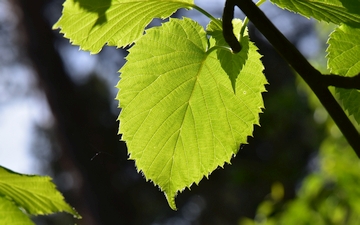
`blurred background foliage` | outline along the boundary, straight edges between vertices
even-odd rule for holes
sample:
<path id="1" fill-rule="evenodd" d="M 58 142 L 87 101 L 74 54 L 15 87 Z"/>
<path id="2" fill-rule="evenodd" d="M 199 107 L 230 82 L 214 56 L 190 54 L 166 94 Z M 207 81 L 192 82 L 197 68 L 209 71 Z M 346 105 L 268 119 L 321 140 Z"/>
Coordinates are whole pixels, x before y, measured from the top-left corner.
<path id="1" fill-rule="evenodd" d="M 76 220 L 65 213 L 33 218 L 37 225 L 77 224 L 84 225 L 111 224 L 122 225 L 170 225 L 285 224 L 357 224 L 360 207 L 357 203 L 360 196 L 357 184 L 359 180 L 359 161 L 317 100 L 251 23 L 249 29 L 250 36 L 259 48 L 265 68 L 265 74 L 270 84 L 263 96 L 266 108 L 260 118 L 261 127 L 255 127 L 254 137 L 249 137 L 249 145 L 242 145 L 231 164 L 217 170 L 209 177 L 177 197 L 178 211 L 172 211 L 160 191 L 136 172 L 134 162 L 127 160 L 126 146 L 117 134 L 118 124 L 116 120 L 119 110 L 114 99 L 117 91 L 114 87 L 118 80 L 118 71 L 125 62 L 126 50 L 106 47 L 97 55 L 79 51 L 77 46 L 73 46 L 56 31 L 51 30 L 51 26 L 60 17 L 63 0 L 0 0 L 0 102 L 0 113 L 12 102 L 31 97 L 38 101 L 30 101 L 29 108 L 42 111 L 29 128 L 31 140 L 27 146 L 35 157 L 30 171 L 50 175 L 67 200 L 82 216 L 83 220 Z M 326 38 L 332 28 L 279 9 L 268 3 L 261 7 L 280 30 L 319 68 L 325 68 Z M 197 0 L 196 3 L 220 18 L 224 1 Z M 204 25 L 209 21 L 195 12 L 180 9 L 174 16 L 190 16 Z M 23 124 L 21 118 L 17 117 L 5 133 L 10 136 L 19 131 L 14 128 Z M 3 158 L 20 150 L 3 146 L 0 150 Z M 4 143 L 7 136 L 0 132 L 0 142 Z M 8 162 L 15 166 L 20 160 Z M 150 25 L 158 25 L 160 21 L 156 20 Z M 238 17 L 244 18 L 242 14 L 237 12 Z M 16 115 L 21 108 L 11 113 Z"/>
<path id="2" fill-rule="evenodd" d="M 359 206 L 360 189 L 358 188 L 360 180 L 360 162 L 353 150 L 349 146 L 332 120 L 329 117 L 325 122 L 326 130 L 326 137 L 322 142 L 319 148 L 319 152 L 315 158 L 311 161 L 311 169 L 308 175 L 302 180 L 297 189 L 295 199 L 284 202 L 283 197 L 284 188 L 281 183 L 273 183 L 271 191 L 264 201 L 260 204 L 253 219 L 247 218 L 242 218 L 239 224 L 244 225 L 302 224 L 334 224 L 338 225 L 349 224 L 358 224 L 360 220 L 360 204 Z M 315 102 L 318 108 L 322 108 L 314 97 Z M 313 94 L 309 92 L 309 95 Z"/>

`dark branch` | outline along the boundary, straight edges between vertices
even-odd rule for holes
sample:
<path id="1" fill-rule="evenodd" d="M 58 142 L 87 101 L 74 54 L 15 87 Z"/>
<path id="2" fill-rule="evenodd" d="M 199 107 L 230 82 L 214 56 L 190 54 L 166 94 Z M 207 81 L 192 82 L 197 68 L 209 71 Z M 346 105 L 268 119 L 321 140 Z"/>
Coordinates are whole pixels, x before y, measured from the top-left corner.
<path id="1" fill-rule="evenodd" d="M 355 76 L 351 77 L 347 77 L 331 74 L 329 75 L 323 75 L 322 78 L 323 82 L 328 86 L 332 86 L 341 88 L 350 89 L 356 89 L 360 90 L 360 74 L 358 74 Z"/>
<path id="2" fill-rule="evenodd" d="M 241 45 L 234 34 L 233 30 L 233 26 L 232 21 L 234 17 L 234 9 L 235 5 L 233 2 L 229 1 L 227 1 L 224 8 L 222 20 L 223 24 L 223 35 L 225 40 L 229 45 L 234 53 L 237 53 L 241 51 L 242 47 Z"/>
<path id="3" fill-rule="evenodd" d="M 236 5 L 241 9 L 257 28 L 283 57 L 305 81 L 310 87 L 328 112 L 360 159 L 360 136 L 356 129 L 328 89 L 328 85 L 334 85 L 339 78 L 335 78 L 335 83 L 333 76 L 329 78 L 330 82 L 324 82 L 324 76 L 309 63 L 305 58 L 273 24 L 259 8 L 250 0 L 228 0 L 226 1 Z"/>

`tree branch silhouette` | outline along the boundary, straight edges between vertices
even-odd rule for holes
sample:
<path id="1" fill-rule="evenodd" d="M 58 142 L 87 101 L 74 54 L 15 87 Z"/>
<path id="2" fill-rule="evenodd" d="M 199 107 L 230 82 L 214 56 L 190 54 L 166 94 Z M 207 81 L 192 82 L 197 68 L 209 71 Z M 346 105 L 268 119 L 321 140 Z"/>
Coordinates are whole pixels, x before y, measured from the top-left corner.
<path id="1" fill-rule="evenodd" d="M 335 75 L 324 75 L 314 68 L 292 43 L 280 32 L 260 9 L 250 0 L 226 0 L 227 7 L 238 6 L 242 11 L 273 46 L 279 53 L 290 65 L 305 81 L 310 87 L 334 121 L 358 156 L 360 159 L 360 135 L 343 110 L 329 90 L 327 86 L 334 86 L 344 88 L 354 88 L 359 89 L 360 74 L 354 77 L 343 77 Z"/>
<path id="2" fill-rule="evenodd" d="M 360 89 L 360 73 L 352 77 L 346 77 L 338 75 L 332 74 L 326 75 L 322 75 L 322 79 L 325 85 L 348 89 Z"/>

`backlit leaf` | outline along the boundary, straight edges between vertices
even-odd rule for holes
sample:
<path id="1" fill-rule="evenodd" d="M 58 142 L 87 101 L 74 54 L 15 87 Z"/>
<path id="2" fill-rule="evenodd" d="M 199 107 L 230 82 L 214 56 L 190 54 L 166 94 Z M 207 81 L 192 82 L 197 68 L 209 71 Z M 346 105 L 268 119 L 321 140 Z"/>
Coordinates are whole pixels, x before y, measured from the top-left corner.
<path id="1" fill-rule="evenodd" d="M 46 176 L 28 175 L 21 174 L 11 171 L 0 166 L 0 196 L 5 197 L 0 199 L 0 201 L 5 200 L 11 201 L 23 209 L 28 213 L 34 215 L 43 215 L 58 212 L 67 212 L 78 218 L 81 218 L 77 212 L 65 202 L 61 193 L 57 191 L 55 185 L 51 182 L 51 178 Z M 0 203 L 2 206 L 9 203 Z"/>
<path id="2" fill-rule="evenodd" d="M 34 225 L 34 224 L 29 217 L 20 210 L 18 206 L 15 205 L 15 203 L 4 197 L 0 197 L 0 224 L 13 225 Z"/>
<path id="3" fill-rule="evenodd" d="M 227 75 L 221 66 L 215 51 L 208 54 L 208 42 L 206 32 L 199 24 L 187 18 L 182 20 L 172 19 L 160 27 L 148 29 L 146 33 L 130 50 L 128 61 L 121 70 L 121 78 L 118 85 L 119 91 L 117 98 L 122 109 L 119 117 L 120 121 L 120 132 L 127 145 L 130 159 L 135 160 L 138 171 L 142 171 L 147 180 L 151 180 L 163 190 L 171 208 L 176 209 L 174 198 L 178 192 L 194 183 L 198 184 L 204 176 L 208 177 L 211 172 L 230 160 L 238 151 L 240 144 L 247 143 L 247 137 L 252 135 L 254 125 L 259 123 L 259 114 L 264 106 L 261 93 L 265 91 L 264 86 L 267 82 L 262 72 L 263 68 L 257 48 L 250 42 L 248 58 L 236 81 L 236 96 L 233 91 Z"/>
<path id="4" fill-rule="evenodd" d="M 167 18 L 179 8 L 191 8 L 193 5 L 193 0 L 66 0 L 63 6 L 63 10 L 62 15 L 58 22 L 52 28 L 60 28 L 65 37 L 70 39 L 71 43 L 75 45 L 79 45 L 82 50 L 87 50 L 93 53 L 98 53 L 105 44 L 112 46 L 122 47 L 130 44 L 137 40 L 143 33 L 146 26 L 155 18 Z"/>
<path id="5" fill-rule="evenodd" d="M 356 25 L 360 24 L 360 0 L 270 0 L 274 3 L 281 7 L 300 14 L 307 17 L 312 17 L 318 20 L 322 21 L 331 22 L 337 24 L 342 24 L 344 23 L 352 25 Z"/>
<path id="6" fill-rule="evenodd" d="M 328 54 L 328 66 L 333 74 L 336 74 L 350 77 L 356 75 L 360 73 L 360 28 L 354 28 L 344 25 L 342 25 L 335 30 L 331 35 L 329 41 L 329 46 L 327 50 Z M 360 91 L 355 89 L 346 89 L 336 88 L 336 92 L 339 93 L 340 98 L 345 108 L 349 114 L 354 116 L 358 123 L 360 123 Z"/>

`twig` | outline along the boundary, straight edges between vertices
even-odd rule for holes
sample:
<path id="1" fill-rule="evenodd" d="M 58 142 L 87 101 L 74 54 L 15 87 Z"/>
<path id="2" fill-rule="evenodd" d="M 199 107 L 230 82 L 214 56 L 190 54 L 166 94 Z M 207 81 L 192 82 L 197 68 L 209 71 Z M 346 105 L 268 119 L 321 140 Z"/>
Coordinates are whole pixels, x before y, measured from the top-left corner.
<path id="1" fill-rule="evenodd" d="M 237 53 L 241 51 L 242 47 L 235 35 L 234 36 L 233 30 L 233 26 L 232 21 L 234 17 L 234 9 L 235 5 L 230 1 L 226 1 L 225 6 L 223 12 L 222 22 L 223 30 L 223 35 L 225 40 L 229 45 L 234 53 Z"/>
<path id="2" fill-rule="evenodd" d="M 327 82 L 323 80 L 326 75 L 323 75 L 311 65 L 289 40 L 279 31 L 259 8 L 250 0 L 227 0 L 230 4 L 234 4 L 239 7 L 242 11 L 252 22 L 257 28 L 268 40 L 273 46 L 292 67 L 305 81 L 310 87 L 328 112 L 360 159 L 360 135 L 343 110 L 328 89 L 328 85 L 333 85 L 337 83 L 344 83 L 339 81 L 339 77 L 334 79 L 333 75 L 326 78 Z M 342 77 L 341 80 L 345 80 Z"/>
<path id="3" fill-rule="evenodd" d="M 328 75 L 322 75 L 321 79 L 324 81 L 322 82 L 328 86 L 331 86 L 348 89 L 356 89 L 360 90 L 360 74 L 355 75 L 357 76 L 350 77 L 346 77 L 338 75 L 332 74 Z"/>

